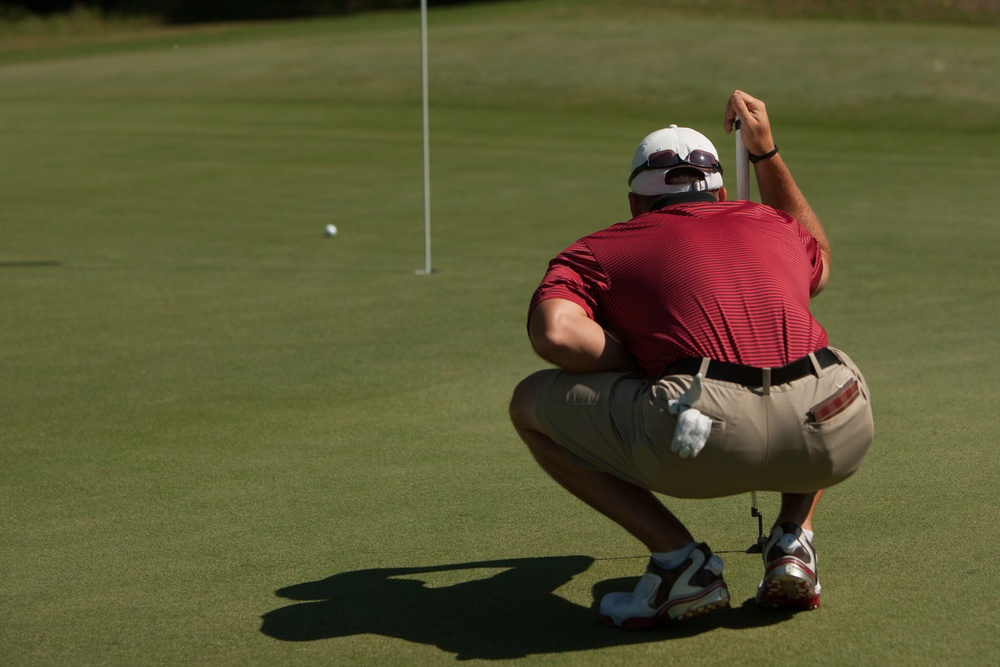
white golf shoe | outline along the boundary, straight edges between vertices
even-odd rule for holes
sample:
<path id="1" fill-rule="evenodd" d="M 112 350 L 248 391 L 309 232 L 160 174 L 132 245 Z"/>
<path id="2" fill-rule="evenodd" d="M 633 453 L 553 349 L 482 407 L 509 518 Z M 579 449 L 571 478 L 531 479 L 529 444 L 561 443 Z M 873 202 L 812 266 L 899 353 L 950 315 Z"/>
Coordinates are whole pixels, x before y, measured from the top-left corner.
<path id="1" fill-rule="evenodd" d="M 814 609 L 819 606 L 821 587 L 818 580 L 816 551 L 799 526 L 791 522 L 774 526 L 762 552 L 765 570 L 756 598 L 758 604 L 765 607 L 778 608 Z"/>
<path id="2" fill-rule="evenodd" d="M 651 558 L 646 572 L 640 579 L 634 591 L 630 593 L 610 593 L 602 599 L 600 607 L 600 618 L 606 624 L 629 630 L 645 629 L 658 624 L 690 618 L 729 606 L 730 596 L 722 575 L 724 565 L 721 559 L 713 554 L 706 544 L 702 543 L 697 545 L 686 561 L 675 569 L 668 570 L 659 566 Z"/>

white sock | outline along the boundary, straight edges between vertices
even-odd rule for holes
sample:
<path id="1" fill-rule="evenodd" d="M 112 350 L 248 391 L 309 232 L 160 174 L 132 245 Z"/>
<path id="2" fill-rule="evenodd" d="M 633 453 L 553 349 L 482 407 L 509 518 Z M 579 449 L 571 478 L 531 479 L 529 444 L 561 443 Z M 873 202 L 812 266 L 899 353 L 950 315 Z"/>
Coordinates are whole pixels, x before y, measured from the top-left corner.
<path id="1" fill-rule="evenodd" d="M 811 530 L 801 529 L 803 534 L 809 542 L 811 544 L 813 540 L 814 536 L 814 531 Z"/>
<path id="2" fill-rule="evenodd" d="M 665 569 L 674 569 L 682 564 L 690 555 L 697 545 L 694 541 L 680 549 L 668 552 L 655 552 L 651 554 L 653 560 L 661 567 Z"/>

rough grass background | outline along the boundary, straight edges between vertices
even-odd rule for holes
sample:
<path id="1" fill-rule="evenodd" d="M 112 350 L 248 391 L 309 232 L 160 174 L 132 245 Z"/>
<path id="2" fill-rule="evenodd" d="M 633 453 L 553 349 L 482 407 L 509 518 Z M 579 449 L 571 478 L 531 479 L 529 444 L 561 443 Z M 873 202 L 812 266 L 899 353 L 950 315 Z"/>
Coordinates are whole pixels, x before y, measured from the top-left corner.
<path id="1" fill-rule="evenodd" d="M 1000 96 L 992 81 L 1000 53 L 994 28 L 682 16 L 668 7 L 626 11 L 603 3 L 523 2 L 431 12 L 434 276 L 413 275 L 423 262 L 418 21 L 415 12 L 344 19 L 128 33 L 4 50 L 0 56 L 0 373 L 0 499 L 5 529 L 0 558 L 0 662 L 7 664 L 441 664 L 455 661 L 596 664 L 674 661 L 757 665 L 768 647 L 793 646 L 813 664 L 994 664 L 1000 656 L 991 609 L 1000 590 L 992 523 L 997 513 L 997 277 Z M 644 562 L 638 544 L 563 493 L 533 465 L 506 421 L 506 401 L 516 381 L 539 366 L 524 340 L 524 307 L 549 257 L 580 235 L 626 215 L 624 174 L 634 145 L 649 129 L 670 122 L 702 126 L 729 160 L 731 141 L 720 129 L 725 97 L 737 85 L 767 100 L 781 150 L 828 228 L 835 255 L 832 283 L 814 305 L 833 340 L 862 364 L 874 390 L 878 439 L 862 472 L 828 494 L 817 520 L 824 608 L 797 617 L 759 613 L 750 602 L 760 573 L 757 557 L 741 553 L 757 534 L 744 497 L 674 505 L 699 536 L 724 553 L 735 609 L 684 627 L 637 636 L 597 625 L 591 607 L 603 592 L 632 585 Z M 665 24 L 686 67 L 635 46 L 660 44 Z M 328 221 L 342 229 L 334 240 L 321 237 Z M 765 493 L 760 504 L 772 518 L 776 499 Z"/>
<path id="2" fill-rule="evenodd" d="M 651 0 L 639 0 L 640 4 L 648 7 L 665 6 L 693 14 L 785 18 L 831 19 L 836 20 L 940 23 L 952 23 L 982 25 L 995 25 L 1000 19 L 1000 6 L 992 0 L 882 0 L 875 2 L 859 0 L 699 0 L 693 3 L 682 0 L 668 0 L 662 3 Z"/>

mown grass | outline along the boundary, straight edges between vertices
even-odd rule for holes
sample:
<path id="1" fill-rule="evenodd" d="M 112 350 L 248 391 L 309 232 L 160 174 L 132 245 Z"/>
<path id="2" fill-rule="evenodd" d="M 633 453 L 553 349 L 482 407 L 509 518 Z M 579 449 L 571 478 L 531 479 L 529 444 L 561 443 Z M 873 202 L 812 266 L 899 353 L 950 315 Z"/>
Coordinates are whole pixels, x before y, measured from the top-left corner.
<path id="1" fill-rule="evenodd" d="M 0 258 L 0 503 L 7 519 L 0 559 L 0 662 L 7 664 L 436 664 L 462 660 L 596 664 L 682 660 L 719 664 L 757 664 L 768 647 L 792 646 L 812 664 L 993 664 L 1000 651 L 988 610 L 999 589 L 990 526 L 1000 504 L 995 484 L 997 276 L 1000 95 L 988 80 L 1000 54 L 993 29 L 681 15 L 670 7 L 631 12 L 595 3 L 521 2 L 431 12 L 433 264 L 439 272 L 422 278 L 423 240 L 418 18 L 411 12 L 339 19 L 152 31 L 111 43 L 83 40 L 0 52 L 0 156 L 3 177 Z M 725 97 L 737 85 L 767 100 L 782 151 L 825 223 L 834 245 L 834 278 L 815 306 L 833 341 L 861 363 L 874 389 L 878 436 L 863 471 L 828 495 L 817 521 L 825 595 L 821 611 L 790 617 L 761 614 L 748 604 L 760 573 L 757 558 L 741 553 L 757 534 L 744 498 L 674 504 L 698 535 L 724 553 L 735 610 L 683 628 L 638 636 L 597 625 L 590 607 L 601 593 L 633 582 L 644 562 L 638 545 L 563 493 L 535 467 L 506 422 L 506 401 L 516 381 L 539 366 L 524 340 L 524 310 L 549 257 L 580 235 L 624 217 L 626 164 L 639 137 L 668 122 L 700 126 L 716 141 L 730 170 L 731 139 L 720 128 Z M 635 46 L 661 43 L 664 24 L 684 65 Z M 321 236 L 328 221 L 342 230 L 334 239 Z M 775 498 L 763 495 L 764 515 L 773 517 Z"/>

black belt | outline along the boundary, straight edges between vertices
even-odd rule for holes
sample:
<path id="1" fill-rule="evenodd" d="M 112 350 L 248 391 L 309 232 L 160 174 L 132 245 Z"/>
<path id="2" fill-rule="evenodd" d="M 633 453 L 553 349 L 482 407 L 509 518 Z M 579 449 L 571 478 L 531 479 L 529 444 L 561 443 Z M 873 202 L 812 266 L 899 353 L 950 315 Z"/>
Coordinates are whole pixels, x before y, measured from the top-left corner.
<path id="1" fill-rule="evenodd" d="M 799 379 L 813 373 L 813 365 L 808 355 L 783 366 L 766 369 L 720 361 L 710 360 L 704 378 L 730 382 L 752 387 L 776 386 Z M 671 365 L 663 375 L 693 375 L 699 372 L 702 364 L 702 358 L 689 357 L 679 360 Z M 820 369 L 842 362 L 829 348 L 823 348 L 814 353 Z M 766 379 L 765 374 L 769 369 L 770 375 L 769 383 Z"/>

